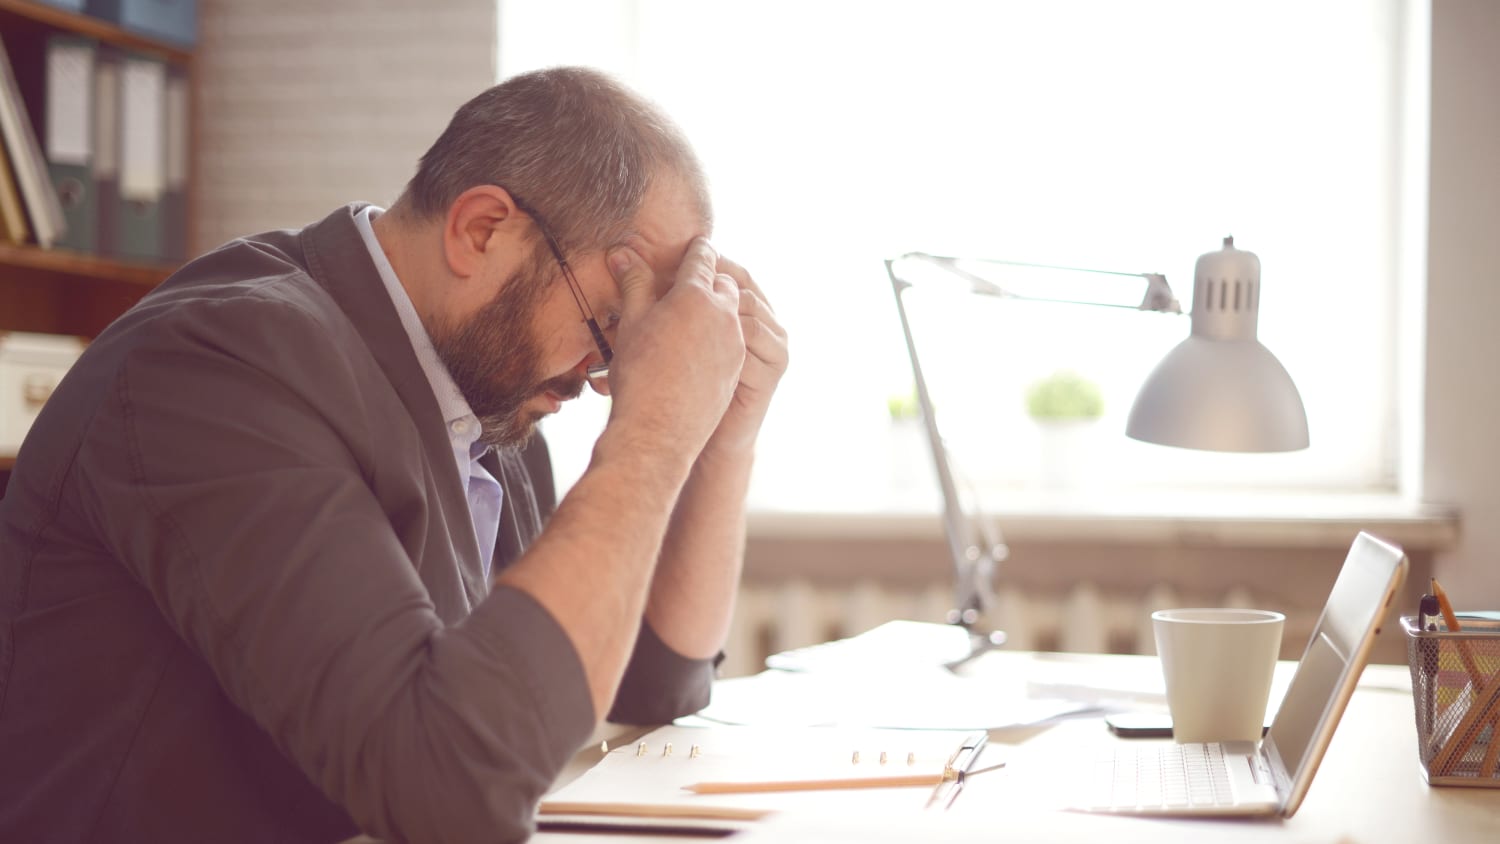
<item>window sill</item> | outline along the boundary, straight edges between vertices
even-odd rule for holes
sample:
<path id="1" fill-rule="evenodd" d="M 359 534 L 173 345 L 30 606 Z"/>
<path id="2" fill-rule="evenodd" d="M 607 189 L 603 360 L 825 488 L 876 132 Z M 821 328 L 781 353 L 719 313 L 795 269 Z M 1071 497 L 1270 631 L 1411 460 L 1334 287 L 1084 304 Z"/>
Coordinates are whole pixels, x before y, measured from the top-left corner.
<path id="1" fill-rule="evenodd" d="M 1366 530 L 1411 550 L 1440 551 L 1456 546 L 1461 520 L 1455 508 L 1410 501 L 1389 493 L 1319 494 L 1305 493 L 1199 494 L 1136 492 L 1108 495 L 1049 493 L 1017 494 L 986 510 L 1010 542 L 1162 544 L 1249 547 L 1346 547 L 1357 531 Z M 942 540 L 943 532 L 937 502 L 892 501 L 794 510 L 752 506 L 748 526 L 751 539 L 845 539 Z"/>

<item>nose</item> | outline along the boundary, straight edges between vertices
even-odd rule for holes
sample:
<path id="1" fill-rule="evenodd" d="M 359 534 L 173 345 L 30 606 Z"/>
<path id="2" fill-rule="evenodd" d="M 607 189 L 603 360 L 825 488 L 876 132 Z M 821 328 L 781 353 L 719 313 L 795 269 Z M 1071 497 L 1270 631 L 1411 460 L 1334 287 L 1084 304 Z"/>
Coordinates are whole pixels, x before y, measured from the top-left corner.
<path id="1" fill-rule="evenodd" d="M 603 396 L 611 395 L 608 378 L 610 366 L 608 363 L 599 362 L 588 366 L 586 372 L 586 379 L 596 394 Z"/>

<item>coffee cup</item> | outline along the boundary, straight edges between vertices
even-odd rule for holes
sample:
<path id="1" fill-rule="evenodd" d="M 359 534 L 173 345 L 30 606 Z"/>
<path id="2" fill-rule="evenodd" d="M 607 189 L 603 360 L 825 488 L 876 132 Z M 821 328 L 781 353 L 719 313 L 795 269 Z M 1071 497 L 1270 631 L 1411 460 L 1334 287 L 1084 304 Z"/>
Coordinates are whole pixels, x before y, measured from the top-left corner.
<path id="1" fill-rule="evenodd" d="M 1228 608 L 1165 609 L 1152 614 L 1157 651 L 1160 656 L 1173 723 L 1173 737 L 1178 743 L 1201 742 L 1258 741 L 1261 736 L 1275 664 L 1278 657 L 1285 615 L 1274 611 Z"/>

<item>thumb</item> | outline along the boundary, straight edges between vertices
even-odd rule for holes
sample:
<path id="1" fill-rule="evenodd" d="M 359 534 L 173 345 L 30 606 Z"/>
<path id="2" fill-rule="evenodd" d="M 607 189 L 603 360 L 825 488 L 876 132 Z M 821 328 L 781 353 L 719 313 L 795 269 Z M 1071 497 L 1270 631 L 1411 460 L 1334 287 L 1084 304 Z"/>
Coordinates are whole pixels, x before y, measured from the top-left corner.
<path id="1" fill-rule="evenodd" d="M 622 296 L 621 315 L 622 320 L 637 317 L 652 307 L 656 299 L 654 292 L 654 275 L 648 264 L 629 246 L 619 246 L 608 253 L 607 264 Z"/>

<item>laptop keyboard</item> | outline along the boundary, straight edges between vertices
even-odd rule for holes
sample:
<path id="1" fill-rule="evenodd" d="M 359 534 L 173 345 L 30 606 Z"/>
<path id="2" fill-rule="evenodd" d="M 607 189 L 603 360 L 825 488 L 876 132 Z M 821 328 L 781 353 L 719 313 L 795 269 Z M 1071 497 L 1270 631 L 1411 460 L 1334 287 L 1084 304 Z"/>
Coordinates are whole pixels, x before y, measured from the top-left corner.
<path id="1" fill-rule="evenodd" d="M 1194 743 L 1110 748 L 1095 762 L 1089 805 L 1099 811 L 1155 811 L 1231 805 L 1233 796 L 1221 744 Z"/>

